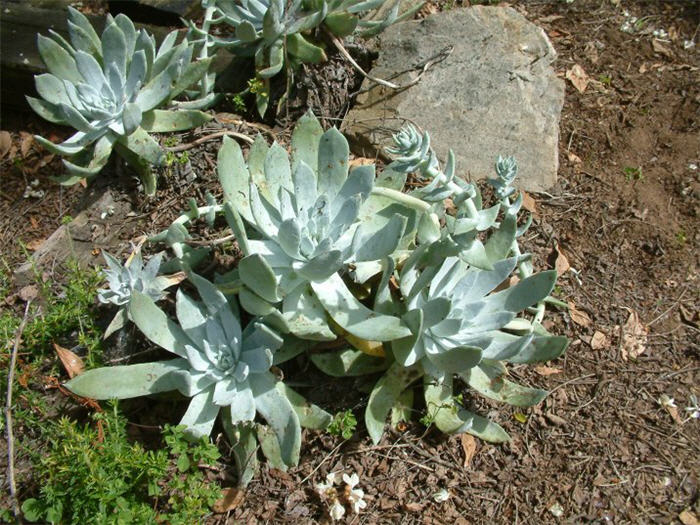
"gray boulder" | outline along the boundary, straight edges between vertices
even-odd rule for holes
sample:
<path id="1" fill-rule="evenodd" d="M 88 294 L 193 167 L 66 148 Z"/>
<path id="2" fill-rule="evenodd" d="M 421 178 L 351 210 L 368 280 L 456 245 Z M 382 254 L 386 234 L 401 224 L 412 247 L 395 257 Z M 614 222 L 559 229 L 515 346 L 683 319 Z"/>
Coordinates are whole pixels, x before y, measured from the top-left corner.
<path id="1" fill-rule="evenodd" d="M 493 166 L 498 155 L 515 156 L 520 167 L 519 186 L 530 191 L 543 191 L 555 184 L 558 167 L 559 120 L 564 98 L 564 82 L 556 76 L 551 65 L 557 55 L 544 31 L 511 8 L 476 6 L 437 13 L 422 20 L 406 22 L 390 27 L 381 35 L 379 57 L 370 74 L 403 85 L 418 76 L 418 70 L 406 71 L 435 57 L 449 45 L 454 49 L 447 58 L 431 67 L 416 85 L 397 91 L 365 81 L 355 107 L 345 118 L 343 128 L 354 144 L 356 153 L 372 157 L 391 142 L 391 135 L 408 121 L 431 133 L 433 147 L 441 160 L 445 160 L 448 150 L 453 149 L 457 158 L 458 173 L 468 179 L 477 179 L 493 175 Z"/>

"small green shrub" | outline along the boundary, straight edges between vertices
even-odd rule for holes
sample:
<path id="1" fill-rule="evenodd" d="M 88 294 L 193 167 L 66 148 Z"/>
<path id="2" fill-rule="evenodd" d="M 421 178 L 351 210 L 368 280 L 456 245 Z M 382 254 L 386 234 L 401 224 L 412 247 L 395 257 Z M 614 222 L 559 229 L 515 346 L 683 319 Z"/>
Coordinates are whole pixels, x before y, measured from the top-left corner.
<path id="1" fill-rule="evenodd" d="M 205 481 L 197 466 L 199 462 L 213 464 L 218 458 L 218 451 L 215 446 L 204 440 L 193 445 L 186 443 L 181 427 L 166 427 L 164 434 L 167 448 L 148 452 L 138 443 L 130 443 L 126 435 L 126 421 L 118 412 L 115 404 L 110 411 L 93 415 L 94 424 L 79 425 L 65 417 L 49 425 L 45 433 L 50 440 L 49 447 L 36 462 L 35 477 L 42 481 L 38 497 L 25 500 L 22 506 L 25 519 L 34 522 L 40 521 L 68 523 L 196 523 L 209 512 L 208 508 L 220 495 L 219 489 Z"/>
<path id="2" fill-rule="evenodd" d="M 336 413 L 333 418 L 327 429 L 330 434 L 341 437 L 346 440 L 350 439 L 354 433 L 357 425 L 357 421 L 355 416 L 351 410 L 347 410 Z"/>

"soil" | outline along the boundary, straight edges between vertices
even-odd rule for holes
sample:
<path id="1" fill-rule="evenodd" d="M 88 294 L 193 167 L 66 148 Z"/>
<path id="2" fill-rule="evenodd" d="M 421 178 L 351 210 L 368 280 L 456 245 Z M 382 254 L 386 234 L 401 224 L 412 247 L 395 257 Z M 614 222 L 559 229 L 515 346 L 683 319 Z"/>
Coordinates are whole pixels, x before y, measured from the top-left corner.
<path id="1" fill-rule="evenodd" d="M 564 357 L 540 367 L 512 367 L 514 379 L 552 391 L 542 405 L 523 411 L 474 397 L 465 389 L 464 402 L 501 424 L 514 439 L 507 445 L 493 445 L 459 436 L 445 437 L 415 421 L 400 431 L 388 429 L 383 442 L 373 447 L 362 425 L 349 441 L 323 433 L 305 431 L 300 466 L 286 472 L 265 468 L 247 489 L 243 502 L 227 514 L 214 515 L 208 523 L 329 523 L 328 508 L 313 489 L 330 471 L 358 472 L 368 506 L 360 515 L 348 515 L 347 522 L 368 523 L 695 523 L 700 513 L 698 486 L 700 471 L 700 420 L 690 418 L 690 395 L 700 396 L 699 291 L 698 287 L 700 187 L 698 48 L 683 43 L 698 41 L 698 3 L 691 1 L 574 0 L 513 2 L 514 7 L 545 30 L 560 56 L 555 66 L 563 78 L 578 65 L 589 79 L 582 93 L 568 80 L 561 122 L 559 183 L 547 193 L 535 194 L 536 217 L 525 244 L 539 269 L 572 267 L 560 275 L 558 295 L 573 307 L 549 315 L 551 332 L 567 335 L 573 341 Z M 79 203 L 83 187 L 61 188 L 47 178 L 61 172 L 60 160 L 50 158 L 24 134 L 39 132 L 56 140 L 67 133 L 25 115 L 2 126 L 12 132 L 14 148 L 2 158 L 3 182 L 0 210 L 0 250 L 11 266 L 23 261 L 21 242 L 30 249 L 48 236 Z M 129 238 L 167 226 L 191 196 L 203 204 L 205 190 L 221 196 L 214 172 L 218 139 L 199 144 L 166 169 L 156 199 L 144 199 L 128 175 L 126 187 L 137 218 L 112 253 L 127 250 Z M 317 385 L 302 391 L 331 412 L 351 407 L 360 420 L 367 399 L 362 382 L 315 383 L 310 371 L 297 362 L 287 372 L 289 379 Z M 252 135 L 259 131 L 285 142 L 290 127 L 244 124 L 233 114 L 219 114 L 214 124 L 179 137 L 184 144 L 225 129 Z M 322 114 L 340 118 L 348 102 L 306 93 L 302 102 L 314 100 Z M 138 425 L 159 425 L 135 404 L 126 414 Z M 35 177 L 45 196 L 22 198 L 26 188 Z M 633 34 L 620 29 L 631 16 L 643 21 Z M 448 501 L 436 502 L 432 496 L 444 487 L 450 494 Z M 34 487 L 30 479 L 21 480 L 22 499 Z M 155 432 L 136 426 L 133 431 L 143 440 Z M 428 4 L 423 14 L 456 4 Z M 232 485 L 233 466 L 219 476 Z M 660 403 L 663 395 L 675 400 L 676 408 Z M 652 31 L 662 29 L 668 34 L 655 39 Z"/>

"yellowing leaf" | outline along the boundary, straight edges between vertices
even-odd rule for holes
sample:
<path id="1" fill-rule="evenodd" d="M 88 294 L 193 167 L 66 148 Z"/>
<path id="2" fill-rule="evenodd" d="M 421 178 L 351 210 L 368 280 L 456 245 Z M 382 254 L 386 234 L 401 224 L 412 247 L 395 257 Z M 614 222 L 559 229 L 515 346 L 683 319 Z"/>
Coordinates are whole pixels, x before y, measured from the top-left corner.
<path id="1" fill-rule="evenodd" d="M 519 422 L 523 424 L 527 422 L 528 418 L 528 416 L 520 412 L 515 412 L 513 415 L 514 419 Z"/>

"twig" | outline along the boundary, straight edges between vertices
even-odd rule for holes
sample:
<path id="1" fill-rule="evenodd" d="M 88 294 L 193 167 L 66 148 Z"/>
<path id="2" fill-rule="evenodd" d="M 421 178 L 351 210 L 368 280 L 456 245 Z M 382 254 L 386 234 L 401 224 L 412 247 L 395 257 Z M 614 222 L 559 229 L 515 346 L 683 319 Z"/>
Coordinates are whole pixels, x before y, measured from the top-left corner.
<path id="1" fill-rule="evenodd" d="M 247 142 L 249 144 L 253 144 L 254 140 L 246 135 L 244 134 L 228 130 L 210 134 L 199 138 L 189 143 L 179 145 L 165 148 L 167 151 L 176 152 L 185 151 L 205 142 L 225 136 L 231 136 Z"/>
<path id="2" fill-rule="evenodd" d="M 26 304 L 23 318 L 19 326 L 16 334 L 13 348 L 8 376 L 8 381 L 5 413 L 6 421 L 6 426 L 8 461 L 7 474 L 10 490 L 10 497 L 14 515 L 17 523 L 21 523 L 21 519 L 19 503 L 17 498 L 16 489 L 14 465 L 14 448 L 13 433 L 12 410 L 12 399 L 14 375 L 16 365 L 17 355 L 21 340 L 21 337 L 27 322 L 29 308 L 31 303 L 31 298 Z"/>
<path id="3" fill-rule="evenodd" d="M 185 240 L 185 244 L 196 246 L 215 246 L 219 245 L 224 244 L 233 240 L 236 238 L 235 234 L 231 234 L 217 239 L 209 240 Z"/>
<path id="4" fill-rule="evenodd" d="M 440 62 L 449 56 L 452 52 L 454 46 L 449 46 L 443 50 L 436 56 L 424 63 L 420 72 L 416 78 L 404 85 L 398 85 L 388 81 L 375 77 L 364 71 L 360 65 L 354 60 L 342 43 L 335 35 L 327 31 L 328 35 L 337 49 L 343 56 L 357 71 L 370 80 L 380 85 L 396 90 L 405 89 L 418 83 L 425 72 L 434 64 Z"/>

